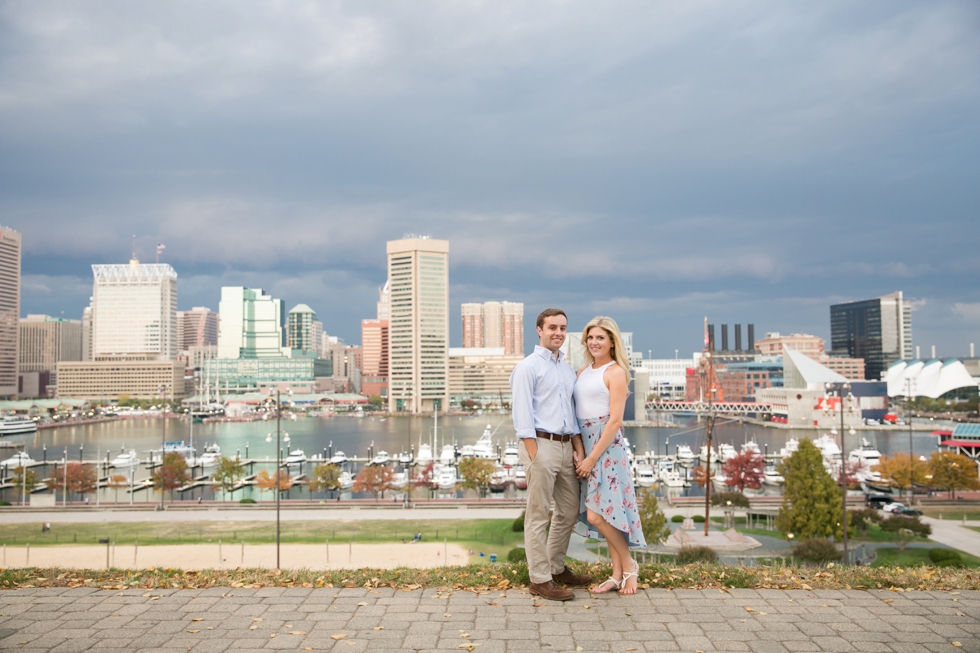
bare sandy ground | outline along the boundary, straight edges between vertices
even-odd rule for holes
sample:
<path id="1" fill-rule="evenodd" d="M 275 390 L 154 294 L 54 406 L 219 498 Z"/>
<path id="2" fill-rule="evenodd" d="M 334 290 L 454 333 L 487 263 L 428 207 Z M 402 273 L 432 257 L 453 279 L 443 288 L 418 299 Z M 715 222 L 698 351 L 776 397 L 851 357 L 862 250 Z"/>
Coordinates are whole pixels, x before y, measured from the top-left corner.
<path id="1" fill-rule="evenodd" d="M 355 542 L 325 545 L 299 544 L 281 544 L 280 556 L 282 568 L 323 570 L 332 569 L 383 568 L 429 568 L 467 565 L 470 558 L 467 549 L 455 544 L 432 543 L 398 544 L 359 544 Z M 109 548 L 109 565 L 118 569 L 175 568 L 186 570 L 233 568 L 276 568 L 276 549 L 274 544 L 264 545 L 221 544 L 212 544 L 144 546 L 121 545 Z M 94 569 L 106 569 L 107 550 L 105 545 L 69 546 L 32 547 L 28 555 L 26 547 L 6 547 L 3 566 L 12 568 L 25 566 Z"/>

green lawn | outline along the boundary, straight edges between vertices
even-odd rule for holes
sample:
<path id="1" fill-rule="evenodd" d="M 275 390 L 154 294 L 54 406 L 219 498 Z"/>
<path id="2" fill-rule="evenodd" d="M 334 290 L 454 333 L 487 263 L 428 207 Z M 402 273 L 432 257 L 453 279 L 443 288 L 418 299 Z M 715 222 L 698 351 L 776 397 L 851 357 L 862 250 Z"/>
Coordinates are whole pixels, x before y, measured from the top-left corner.
<path id="1" fill-rule="evenodd" d="M 872 566 L 876 567 L 889 566 L 905 567 L 912 566 L 934 566 L 928 555 L 928 549 L 920 548 L 907 548 L 904 552 L 900 552 L 896 549 L 886 549 L 878 548 L 877 553 L 877 559 Z M 980 567 L 980 559 L 963 552 L 959 552 L 965 565 L 971 568 Z"/>
<path id="2" fill-rule="evenodd" d="M 106 537 L 119 544 L 131 544 L 138 539 L 141 545 L 217 542 L 219 538 L 225 542 L 270 543 L 275 541 L 275 522 L 226 522 L 203 521 L 195 522 L 92 523 L 53 523 L 49 533 L 42 533 L 39 524 L 0 524 L 0 544 L 40 546 L 74 544 L 93 544 Z M 315 521 L 290 521 L 281 523 L 281 541 L 295 543 L 323 543 L 326 539 L 340 544 L 351 540 L 358 542 L 398 542 L 411 539 L 417 533 L 422 532 L 422 541 L 449 541 L 477 551 L 493 547 L 496 553 L 503 555 L 512 547 L 523 542 L 523 533 L 512 531 L 513 520 L 506 519 L 490 520 L 429 521 L 367 520 L 360 521 L 323 519 Z"/>
<path id="3" fill-rule="evenodd" d="M 965 517 L 966 520 L 980 520 L 980 509 L 959 509 L 922 507 L 924 515 L 933 518 L 939 519 L 941 514 L 943 520 L 949 520 L 960 521 Z"/>

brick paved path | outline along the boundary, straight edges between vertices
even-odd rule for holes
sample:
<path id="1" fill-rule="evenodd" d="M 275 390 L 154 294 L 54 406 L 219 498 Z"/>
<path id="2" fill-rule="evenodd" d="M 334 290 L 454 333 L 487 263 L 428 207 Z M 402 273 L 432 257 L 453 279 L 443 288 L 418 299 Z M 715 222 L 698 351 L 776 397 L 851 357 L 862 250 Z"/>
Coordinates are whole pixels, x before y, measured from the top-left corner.
<path id="1" fill-rule="evenodd" d="M 980 651 L 980 592 L 736 591 L 650 590 L 631 597 L 609 596 L 591 598 L 582 590 L 575 601 L 559 604 L 537 601 L 522 591 L 440 594 L 434 590 L 406 592 L 394 590 L 269 588 L 259 589 L 154 590 L 148 598 L 145 590 L 113 591 L 67 589 L 0 591 L 0 651 L 51 651 L 69 653 L 101 649 L 214 653 L 248 649 L 329 650 L 341 653 L 419 650 L 463 651 L 471 643 L 476 653 L 503 653 L 507 651 L 689 651 L 749 651 L 771 653 L 790 651 L 878 651 L 904 653 L 927 651 Z"/>

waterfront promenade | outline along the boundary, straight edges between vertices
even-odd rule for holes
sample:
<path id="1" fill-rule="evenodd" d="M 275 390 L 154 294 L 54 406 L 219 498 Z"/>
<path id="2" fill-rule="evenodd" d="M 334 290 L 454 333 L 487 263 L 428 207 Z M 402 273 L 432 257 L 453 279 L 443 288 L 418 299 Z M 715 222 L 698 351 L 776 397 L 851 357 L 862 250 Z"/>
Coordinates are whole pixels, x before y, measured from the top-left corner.
<path id="1" fill-rule="evenodd" d="M 333 651 L 343 653 L 414 651 L 459 651 L 497 653 L 516 651 L 585 652 L 724 651 L 771 653 L 814 651 L 902 653 L 980 651 L 980 592 L 920 592 L 805 590 L 642 590 L 633 597 L 610 595 L 592 597 L 584 590 L 576 591 L 576 600 L 561 604 L 537 600 L 524 590 L 479 592 L 426 590 L 299 588 L 168 590 L 108 590 L 60 588 L 0 591 L 0 650 L 30 653 L 76 653 L 93 650 L 218 653 L 245 650 Z"/>

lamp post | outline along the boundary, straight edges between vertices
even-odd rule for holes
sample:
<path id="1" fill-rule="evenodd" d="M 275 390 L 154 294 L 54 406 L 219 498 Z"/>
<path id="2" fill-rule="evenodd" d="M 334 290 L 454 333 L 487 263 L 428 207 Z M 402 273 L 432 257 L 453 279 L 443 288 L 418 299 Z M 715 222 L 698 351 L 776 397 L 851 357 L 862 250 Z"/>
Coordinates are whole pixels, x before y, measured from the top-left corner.
<path id="1" fill-rule="evenodd" d="M 275 397 L 276 417 L 276 468 L 275 477 L 276 503 L 276 569 L 280 569 L 280 550 L 281 528 L 280 516 L 281 490 L 281 452 L 282 436 L 285 435 L 285 442 L 289 442 L 289 433 L 283 434 L 281 430 L 281 420 L 282 414 L 281 393 L 278 388 L 274 390 Z M 271 443 L 272 436 L 271 432 L 267 434 L 266 442 Z M 292 389 L 287 390 L 288 395 L 292 395 Z M 270 398 L 274 391 L 270 390 Z"/>
<path id="2" fill-rule="evenodd" d="M 910 471 L 909 488 L 909 506 L 914 505 L 913 479 L 914 475 L 913 444 L 913 435 L 911 409 L 912 394 L 914 390 L 915 380 L 909 376 L 906 380 L 906 403 L 908 427 L 909 443 Z"/>
<path id="3" fill-rule="evenodd" d="M 161 451 L 161 455 L 159 463 L 159 471 L 161 499 L 159 510 L 164 511 L 164 500 L 165 496 L 164 487 L 164 465 L 167 425 L 167 414 L 165 405 L 162 432 Z M 171 385 L 165 383 L 158 386 L 159 394 L 166 398 L 167 390 Z"/>
<path id="4" fill-rule="evenodd" d="M 840 475 L 842 491 L 842 503 L 843 555 L 845 564 L 849 564 L 848 545 L 848 532 L 847 509 L 846 505 L 847 497 L 846 451 L 844 429 L 845 397 L 843 393 L 847 393 L 846 399 L 848 404 L 847 411 L 853 413 L 853 396 L 850 391 L 850 384 L 846 382 L 838 382 L 832 383 L 828 382 L 825 386 L 828 396 L 836 395 L 838 399 L 837 411 L 840 416 L 841 460 L 841 468 Z"/>

